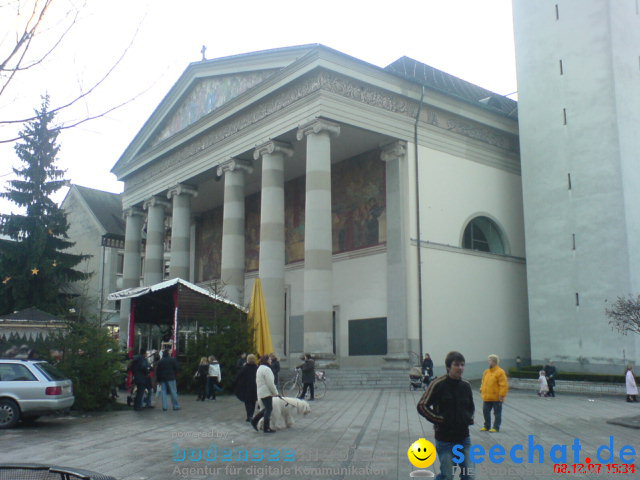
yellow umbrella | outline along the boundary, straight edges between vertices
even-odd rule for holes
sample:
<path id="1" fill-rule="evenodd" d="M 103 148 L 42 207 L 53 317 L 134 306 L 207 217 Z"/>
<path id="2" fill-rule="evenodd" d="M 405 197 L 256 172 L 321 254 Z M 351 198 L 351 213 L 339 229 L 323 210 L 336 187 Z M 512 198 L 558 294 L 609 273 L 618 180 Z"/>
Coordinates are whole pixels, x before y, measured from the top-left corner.
<path id="1" fill-rule="evenodd" d="M 273 345 L 272 341 L 264 296 L 261 281 L 258 277 L 254 283 L 250 304 L 248 317 L 251 326 L 254 330 L 254 343 L 257 353 L 264 355 L 273 352 Z"/>

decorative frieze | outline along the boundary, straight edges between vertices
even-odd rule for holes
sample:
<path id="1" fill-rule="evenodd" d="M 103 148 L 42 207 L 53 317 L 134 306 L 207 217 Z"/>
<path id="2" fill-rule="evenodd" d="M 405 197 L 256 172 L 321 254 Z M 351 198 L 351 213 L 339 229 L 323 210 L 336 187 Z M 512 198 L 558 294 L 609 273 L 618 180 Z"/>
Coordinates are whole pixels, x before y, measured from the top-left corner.
<path id="1" fill-rule="evenodd" d="M 319 69 L 294 82 L 279 92 L 261 101 L 249 106 L 240 113 L 222 122 L 195 138 L 188 140 L 180 147 L 146 167 L 130 175 L 126 180 L 126 189 L 130 190 L 166 172 L 182 166 L 192 158 L 206 151 L 211 150 L 221 141 L 289 106 L 301 99 L 319 91 L 329 92 L 376 108 L 414 118 L 418 111 L 418 103 L 414 100 L 333 72 Z M 420 120 L 435 127 L 468 137 L 507 151 L 518 153 L 519 149 L 517 136 L 430 106 L 423 106 L 420 113 Z"/>

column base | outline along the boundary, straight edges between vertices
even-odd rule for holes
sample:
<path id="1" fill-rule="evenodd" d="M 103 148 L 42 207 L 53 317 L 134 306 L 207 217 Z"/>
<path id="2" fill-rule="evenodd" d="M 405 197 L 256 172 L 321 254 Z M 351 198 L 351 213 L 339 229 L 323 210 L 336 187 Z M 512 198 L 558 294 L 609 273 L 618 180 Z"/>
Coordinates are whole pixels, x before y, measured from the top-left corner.
<path id="1" fill-rule="evenodd" d="M 396 353 L 384 356 L 383 359 L 385 362 L 381 368 L 384 370 L 407 370 L 412 367 L 410 356 L 406 353 Z"/>

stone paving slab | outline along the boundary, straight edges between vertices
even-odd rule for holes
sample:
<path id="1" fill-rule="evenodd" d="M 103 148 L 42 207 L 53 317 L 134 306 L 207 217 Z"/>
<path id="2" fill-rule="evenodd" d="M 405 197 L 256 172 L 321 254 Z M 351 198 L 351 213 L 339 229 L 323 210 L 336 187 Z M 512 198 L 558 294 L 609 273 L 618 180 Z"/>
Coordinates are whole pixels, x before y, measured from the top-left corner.
<path id="1" fill-rule="evenodd" d="M 42 419 L 33 425 L 21 425 L 16 429 L 0 431 L 0 462 L 35 462 L 83 468 L 114 476 L 119 480 L 182 480 L 218 478 L 239 479 L 278 479 L 283 478 L 320 480 L 365 479 L 407 479 L 414 468 L 407 459 L 407 448 L 420 437 L 434 442 L 432 426 L 418 415 L 415 407 L 422 392 L 409 390 L 405 389 L 328 391 L 324 400 L 313 402 L 311 415 L 297 420 L 293 428 L 268 435 L 257 433 L 244 420 L 244 406 L 232 396 L 222 396 L 216 401 L 198 402 L 191 396 L 181 397 L 182 410 L 164 412 L 159 408 L 137 412 L 129 410 L 92 415 Z M 504 406 L 502 432 L 492 434 L 479 432 L 482 423 L 482 404 L 475 386 L 476 424 L 471 431 L 472 444 L 482 445 L 485 451 L 498 442 L 507 452 L 504 464 L 491 463 L 487 454 L 476 479 L 525 480 L 543 478 L 640 479 L 640 473 L 607 475 L 554 474 L 549 452 L 554 445 L 566 445 L 570 464 L 574 463 L 571 447 L 577 437 L 581 445 L 580 460 L 596 457 L 596 450 L 613 438 L 615 459 L 608 463 L 620 463 L 618 456 L 623 445 L 631 445 L 640 455 L 640 441 L 636 430 L 617 425 L 607 424 L 607 420 L 624 416 L 631 417 L 640 415 L 640 404 L 625 403 L 624 397 L 564 395 L 553 398 L 540 398 L 531 392 L 511 391 Z M 509 457 L 509 450 L 515 445 L 523 445 L 524 465 L 515 464 Z M 537 463 L 537 454 L 533 445 L 540 445 L 545 454 L 544 463 Z M 438 461 L 429 469 L 438 472 Z M 536 463 L 528 464 L 529 452 Z M 256 461 L 262 453 L 263 461 Z M 233 461 L 225 461 L 231 454 Z"/>

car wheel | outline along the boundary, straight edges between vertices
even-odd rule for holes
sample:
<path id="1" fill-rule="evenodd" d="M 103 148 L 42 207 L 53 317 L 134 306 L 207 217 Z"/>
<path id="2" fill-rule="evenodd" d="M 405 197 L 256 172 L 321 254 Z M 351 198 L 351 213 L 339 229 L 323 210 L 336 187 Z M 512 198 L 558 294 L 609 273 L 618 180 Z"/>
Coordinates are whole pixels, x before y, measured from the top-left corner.
<path id="1" fill-rule="evenodd" d="M 10 428 L 16 425 L 20 418 L 20 410 L 17 404 L 13 400 L 7 399 L 0 399 L 0 429 Z"/>

